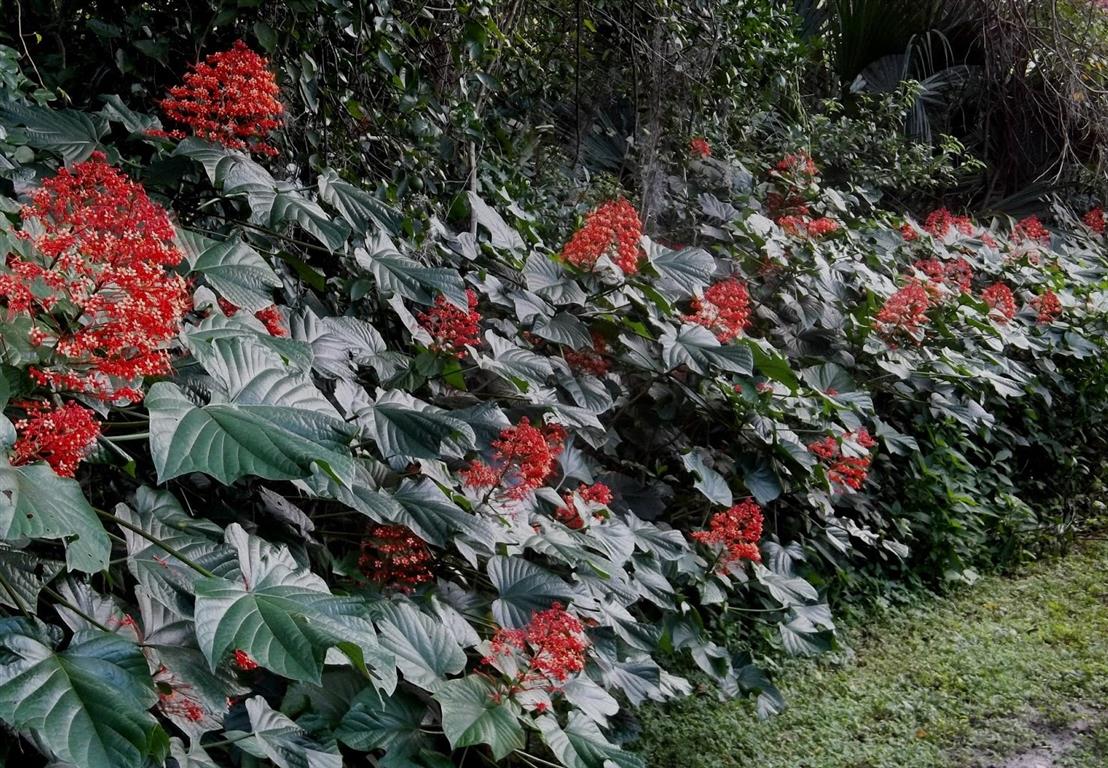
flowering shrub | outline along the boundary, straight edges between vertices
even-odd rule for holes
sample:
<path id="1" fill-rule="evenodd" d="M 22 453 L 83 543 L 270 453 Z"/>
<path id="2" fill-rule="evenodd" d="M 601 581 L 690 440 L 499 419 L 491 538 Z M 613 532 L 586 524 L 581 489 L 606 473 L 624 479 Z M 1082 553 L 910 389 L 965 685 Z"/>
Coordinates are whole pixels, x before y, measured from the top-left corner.
<path id="1" fill-rule="evenodd" d="M 826 187 L 811 155 L 732 158 L 678 141 L 658 158 L 666 194 L 637 208 L 609 187 L 576 231 L 568 213 L 509 204 L 478 162 L 478 188 L 399 211 L 344 170 L 261 164 L 281 112 L 266 61 L 238 46 L 199 65 L 165 107 L 192 135 L 150 136 L 141 90 L 92 117 L 30 102 L 0 109 L 0 150 L 21 184 L 0 200 L 0 407 L 0 607 L 0 716 L 12 739 L 80 768 L 273 763 L 416 765 L 642 765 L 617 745 L 632 707 L 693 693 L 694 683 L 664 665 L 675 658 L 728 695 L 752 695 L 765 715 L 784 703 L 753 660 L 776 653 L 817 654 L 834 642 L 833 608 L 847 589 L 902 576 L 934 584 L 971 575 L 1026 545 L 1014 532 L 1048 528 L 1059 537 L 1072 522 L 1037 502 L 1092 460 L 1071 454 L 1103 439 L 1106 258 L 1097 218 L 1053 210 L 1049 223 L 983 224 L 941 209 L 916 218 L 881 210 L 867 189 Z"/>

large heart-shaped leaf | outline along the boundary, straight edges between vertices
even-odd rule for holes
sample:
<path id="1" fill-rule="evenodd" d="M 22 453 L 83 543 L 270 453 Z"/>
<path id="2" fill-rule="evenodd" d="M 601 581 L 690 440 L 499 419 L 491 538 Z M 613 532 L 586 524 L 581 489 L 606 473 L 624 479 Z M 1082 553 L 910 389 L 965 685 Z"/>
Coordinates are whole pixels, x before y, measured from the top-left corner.
<path id="1" fill-rule="evenodd" d="M 249 737 L 234 731 L 228 731 L 228 735 L 234 740 L 235 746 L 256 757 L 268 759 L 279 768 L 343 768 L 343 759 L 335 744 L 328 747 L 318 742 L 286 715 L 271 708 L 262 696 L 255 696 L 246 700 L 245 705 L 251 728 Z"/>
<path id="2" fill-rule="evenodd" d="M 365 248 L 356 248 L 354 253 L 357 263 L 372 274 L 385 292 L 391 292 L 425 305 L 432 305 L 436 294 L 440 293 L 460 308 L 468 308 L 468 302 L 463 281 L 458 273 L 452 269 L 426 267 L 399 252 L 390 238 L 383 232 L 377 232 L 366 238 Z"/>
<path id="3" fill-rule="evenodd" d="M 107 123 L 100 118 L 95 120 L 85 113 L 69 109 L 61 110 L 9 102 L 0 107 L 0 121 L 22 127 L 30 146 L 56 153 L 67 163 L 75 163 L 85 160 L 100 146 L 99 139 L 107 131 Z"/>
<path id="4" fill-rule="evenodd" d="M 281 280 L 261 254 L 240 240 L 216 241 L 186 230 L 177 229 L 177 240 L 189 263 L 191 273 L 202 275 L 209 285 L 231 303 L 250 311 L 257 311 L 273 304 L 272 290 L 282 286 Z"/>
<path id="5" fill-rule="evenodd" d="M 403 765 L 400 761 L 423 748 L 428 740 L 423 731 L 422 722 L 427 710 L 423 702 L 401 691 L 385 698 L 374 689 L 366 689 L 355 700 L 335 732 L 336 739 L 359 751 L 386 750 L 386 758 L 382 765 L 398 764 Z"/>
<path id="6" fill-rule="evenodd" d="M 382 458 L 391 463 L 402 466 L 414 458 L 440 459 L 443 441 L 455 440 L 467 450 L 474 448 L 476 438 L 472 428 L 465 422 L 450 416 L 448 412 L 430 405 L 400 390 L 390 390 L 379 394 L 376 400 L 359 415 L 365 417 Z"/>
<path id="7" fill-rule="evenodd" d="M 398 667 L 407 681 L 430 691 L 436 690 L 448 675 L 460 673 L 465 667 L 467 657 L 445 625 L 405 603 L 386 603 L 381 608 L 381 614 L 377 621 L 381 645 L 393 653 Z"/>
<path id="8" fill-rule="evenodd" d="M 715 271 L 715 262 L 711 255 L 702 249 L 694 247 L 680 250 L 673 250 L 652 242 L 647 252 L 651 264 L 662 277 L 661 288 L 671 300 L 679 298 L 687 298 L 699 294 L 710 282 Z"/>
<path id="9" fill-rule="evenodd" d="M 195 618 L 197 641 L 213 670 L 235 650 L 244 650 L 263 667 L 290 679 L 318 683 L 330 649 L 337 648 L 367 674 L 369 663 L 379 684 L 390 691 L 396 680 L 392 657 L 380 648 L 365 605 L 359 598 L 331 596 L 321 578 L 298 566 L 285 548 L 277 548 L 245 533 L 237 523 L 227 529 L 227 541 L 238 550 L 240 574 L 236 579 L 213 577 L 196 581 Z"/>
<path id="10" fill-rule="evenodd" d="M 270 209 L 270 225 L 274 226 L 284 223 L 294 223 L 298 225 L 331 251 L 336 251 L 342 247 L 349 233 L 349 227 L 342 221 L 336 222 L 315 202 L 296 192 L 290 191 L 277 192 Z"/>
<path id="11" fill-rule="evenodd" d="M 33 610 L 37 606 L 39 594 L 43 586 L 51 581 L 63 570 L 64 566 L 61 562 L 33 555 L 4 546 L 0 546 L 0 580 L 3 586 L 0 590 L 0 604 L 20 611 Z"/>
<path id="12" fill-rule="evenodd" d="M 537 720 L 537 724 L 546 744 L 566 768 L 610 768 L 614 766 L 621 768 L 644 768 L 644 763 L 639 756 L 625 752 L 607 740 L 594 721 L 577 712 L 571 712 L 565 729 L 560 727 L 556 718 L 550 715 L 544 715 Z"/>
<path id="13" fill-rule="evenodd" d="M 492 605 L 493 614 L 499 624 L 505 627 L 520 627 L 529 623 L 534 613 L 549 609 L 554 602 L 566 602 L 572 599 L 575 593 L 569 585 L 552 573 L 520 557 L 507 557 L 499 556 L 489 560 L 487 568 L 490 579 L 499 595 Z"/>
<path id="14" fill-rule="evenodd" d="M 321 200 L 337 210 L 358 235 L 366 235 L 374 225 L 380 227 L 393 234 L 399 232 L 402 221 L 400 212 L 360 188 L 340 179 L 334 170 L 328 169 L 318 177 L 317 186 Z"/>
<path id="15" fill-rule="evenodd" d="M 0 621 L 0 719 L 15 729 L 32 731 L 58 758 L 81 768 L 141 768 L 150 756 L 159 761 L 168 746 L 167 736 L 148 709 L 157 702 L 146 660 L 137 646 L 121 636 L 91 629 L 76 634 L 65 651 L 55 651 L 55 642 L 44 625 L 17 618 Z"/>
<path id="16" fill-rule="evenodd" d="M 443 730 L 453 749 L 478 744 L 486 744 L 491 747 L 494 758 L 500 760 L 512 752 L 524 747 L 523 730 L 519 720 L 519 707 L 511 698 L 500 696 L 489 680 L 474 675 L 445 683 L 433 696 L 441 705 Z"/>
<path id="17" fill-rule="evenodd" d="M 683 364 L 696 373 L 709 376 L 715 370 L 750 375 L 753 371 L 753 355 L 746 346 L 722 345 L 708 329 L 698 325 L 684 324 L 679 329 L 667 328 L 661 337 L 663 362 L 671 369 Z"/>

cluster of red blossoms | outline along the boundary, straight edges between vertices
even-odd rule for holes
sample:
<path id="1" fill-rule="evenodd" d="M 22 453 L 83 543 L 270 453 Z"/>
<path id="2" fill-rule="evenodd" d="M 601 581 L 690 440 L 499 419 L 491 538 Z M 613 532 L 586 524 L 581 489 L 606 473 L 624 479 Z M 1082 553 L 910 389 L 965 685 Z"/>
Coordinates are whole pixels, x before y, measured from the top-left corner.
<path id="1" fill-rule="evenodd" d="M 603 506 L 609 505 L 613 498 L 611 490 L 604 483 L 595 483 L 591 485 L 580 484 L 576 492 L 568 491 L 563 494 L 564 506 L 556 510 L 556 518 L 572 529 L 579 529 L 584 527 L 585 521 L 575 504 L 574 495 L 579 496 L 585 503 Z"/>
<path id="2" fill-rule="evenodd" d="M 1083 222 L 1094 232 L 1102 235 L 1105 233 L 1106 223 L 1104 209 L 1098 206 L 1091 209 L 1082 217 Z"/>
<path id="3" fill-rule="evenodd" d="M 555 602 L 550 609 L 534 613 L 528 626 L 517 629 L 498 628 L 490 642 L 490 655 L 483 660 L 484 664 L 493 665 L 497 656 L 512 656 L 519 663 L 520 671 L 512 683 L 513 691 L 537 689 L 553 692 L 561 689 L 570 678 L 583 670 L 589 644 L 581 621 L 566 611 L 560 603 Z"/>
<path id="4" fill-rule="evenodd" d="M 432 580 L 433 576 L 430 568 L 432 555 L 426 543 L 405 526 L 372 525 L 367 533 L 367 538 L 362 543 L 358 566 L 370 581 L 382 587 L 408 592 L 419 585 Z"/>
<path id="5" fill-rule="evenodd" d="M 610 254 L 617 267 L 627 275 L 635 274 L 638 270 L 642 224 L 637 212 L 627 200 L 621 198 L 603 204 L 587 215 L 583 226 L 575 233 L 564 247 L 561 256 L 564 261 L 584 270 L 591 270 L 602 255 Z"/>
<path id="6" fill-rule="evenodd" d="M 466 354 L 466 346 L 477 346 L 480 342 L 480 314 L 475 311 L 478 303 L 477 294 L 471 289 L 467 289 L 466 293 L 468 306 L 468 311 L 460 309 L 452 304 L 442 295 L 437 296 L 433 305 L 429 310 L 418 315 L 418 321 L 434 338 L 433 350 L 455 355 L 459 359 L 464 358 Z"/>
<path id="7" fill-rule="evenodd" d="M 711 156 L 712 152 L 711 147 L 705 138 L 701 137 L 694 137 L 690 142 L 690 151 L 701 158 L 706 158 Z"/>
<path id="8" fill-rule="evenodd" d="M 796 237 L 806 236 L 813 239 L 817 239 L 833 233 L 840 229 L 840 224 L 833 219 L 826 217 L 820 217 L 811 219 L 802 214 L 787 214 L 778 217 L 777 223 L 786 233 Z M 802 207 L 807 210 L 807 205 Z"/>
<path id="9" fill-rule="evenodd" d="M 277 97 L 280 89 L 266 59 L 253 51 L 243 41 L 237 40 L 231 49 L 209 55 L 204 62 L 196 64 L 184 77 L 181 85 L 171 88 L 160 104 L 167 117 L 190 128 L 193 136 L 234 149 L 244 149 L 272 156 L 278 151 L 265 141 L 269 134 L 281 124 L 284 109 Z M 172 138 L 185 138 L 182 130 L 152 132 Z"/>
<path id="10" fill-rule="evenodd" d="M 990 308 L 990 313 L 1000 324 L 1005 324 L 1015 316 L 1017 309 L 1015 298 L 1010 288 L 1005 283 L 996 283 L 987 287 L 982 291 L 981 298 Z"/>
<path id="11" fill-rule="evenodd" d="M 810 178 L 818 175 L 819 171 L 811 156 L 807 152 L 801 151 L 796 153 L 786 155 L 775 165 L 774 170 L 777 174 L 792 177 Z"/>
<path id="12" fill-rule="evenodd" d="M 284 324 L 284 320 L 275 304 L 255 312 L 254 316 L 263 324 L 270 335 L 276 337 L 288 337 L 288 331 Z M 230 317 L 235 315 L 240 308 L 219 296 L 217 302 L 219 307 L 225 316 Z"/>
<path id="13" fill-rule="evenodd" d="M 159 691 L 158 698 L 158 707 L 166 715 L 172 717 L 178 717 L 191 722 L 200 722 L 205 718 L 206 710 L 199 700 L 189 695 L 188 691 L 191 687 L 186 683 L 178 682 L 163 664 L 155 675 L 155 680 L 159 688 L 167 687 L 169 689 Z"/>
<path id="14" fill-rule="evenodd" d="M 170 371 L 170 361 L 162 346 L 177 334 L 182 316 L 192 306 L 183 277 L 167 272 L 183 258 L 174 244 L 175 231 L 164 209 L 150 201 L 143 188 L 107 164 L 103 153 L 94 153 L 90 160 L 60 171 L 35 192 L 22 213 L 24 221 L 36 224 L 36 234 L 19 233 L 34 245 L 34 254 L 27 260 L 12 252 L 0 277 L 0 298 L 6 305 L 8 318 L 23 316 L 32 319 L 31 344 L 53 350 L 48 362 L 29 371 L 38 384 L 86 393 L 108 401 L 140 400 L 141 389 L 116 384 Z"/>
<path id="15" fill-rule="evenodd" d="M 865 482 L 873 458 L 868 455 L 863 456 L 843 455 L 839 442 L 831 435 L 807 445 L 809 450 L 826 463 L 827 475 L 831 482 L 837 485 L 854 490 L 859 490 Z M 868 451 L 876 446 L 876 442 L 864 427 L 855 432 L 846 432 L 842 437 L 843 442 L 853 443 L 857 448 Z"/>
<path id="16" fill-rule="evenodd" d="M 610 363 L 605 356 L 608 351 L 608 344 L 604 337 L 597 332 L 592 331 L 592 349 L 579 350 L 565 349 L 563 353 L 563 357 L 568 365 L 574 370 L 602 378 L 610 369 Z"/>
<path id="17" fill-rule="evenodd" d="M 690 537 L 701 544 L 721 547 L 718 564 L 718 570 L 725 571 L 733 564 L 746 560 L 761 562 L 761 555 L 757 544 L 761 540 L 764 519 L 761 507 L 752 500 L 748 499 L 710 517 L 708 530 L 690 532 Z"/>
<path id="18" fill-rule="evenodd" d="M 931 307 L 931 297 L 926 288 L 918 281 L 911 281 L 888 298 L 875 317 L 874 326 L 878 333 L 890 340 L 899 334 L 916 337 L 927 320 L 926 312 Z"/>
<path id="19" fill-rule="evenodd" d="M 480 460 L 475 460 L 459 473 L 465 486 L 473 488 L 493 488 L 505 485 L 505 495 L 512 499 L 521 499 L 529 492 L 541 487 L 554 471 L 557 457 L 563 449 L 566 433 L 562 425 L 550 424 L 539 427 L 532 426 L 528 418 L 524 416 L 517 425 L 503 429 L 498 440 L 493 441 L 494 456 L 497 466 L 491 466 Z"/>
<path id="20" fill-rule="evenodd" d="M 1037 217 L 1032 215 L 1020 220 L 1014 227 L 1012 233 L 1012 238 L 1013 242 L 1018 243 L 1029 241 L 1044 244 L 1049 244 L 1051 235 L 1048 229 L 1041 223 Z"/>
<path id="21" fill-rule="evenodd" d="M 73 477 L 79 463 L 87 456 L 100 434 L 100 424 L 91 410 L 72 402 L 52 409 L 44 403 L 32 402 L 18 403 L 27 415 L 13 423 L 18 433 L 12 449 L 11 464 L 17 466 L 43 461 L 49 464 L 58 476 Z"/>
<path id="22" fill-rule="evenodd" d="M 948 209 L 940 208 L 929 213 L 923 224 L 924 231 L 936 238 L 945 239 L 952 231 L 956 231 L 967 237 L 978 236 L 982 242 L 991 247 L 996 247 L 996 242 L 988 232 L 979 233 L 970 216 L 954 215 Z M 906 223 L 901 226 L 900 232 L 906 241 L 914 241 L 918 239 L 920 232 L 910 223 Z"/>
<path id="23" fill-rule="evenodd" d="M 1044 293 L 1031 300 L 1031 304 L 1037 311 L 1037 321 L 1042 324 L 1051 324 L 1062 311 L 1062 306 L 1056 294 L 1048 288 Z"/>
<path id="24" fill-rule="evenodd" d="M 946 284 L 956 288 L 962 292 L 970 292 L 974 275 L 972 267 L 965 259 L 960 258 L 945 262 L 936 258 L 932 258 L 914 262 L 913 267 L 927 276 L 929 280 L 939 284 Z"/>
<path id="25" fill-rule="evenodd" d="M 712 331 L 721 343 L 725 343 L 739 336 L 750 323 L 749 293 L 744 284 L 737 279 L 732 278 L 715 283 L 705 290 L 702 297 L 694 297 L 691 304 L 694 314 L 683 316 L 684 321 L 700 325 Z"/>
<path id="26" fill-rule="evenodd" d="M 252 671 L 259 668 L 259 664 L 245 650 L 239 649 L 235 649 L 233 653 L 233 662 L 238 669 L 244 671 Z"/>

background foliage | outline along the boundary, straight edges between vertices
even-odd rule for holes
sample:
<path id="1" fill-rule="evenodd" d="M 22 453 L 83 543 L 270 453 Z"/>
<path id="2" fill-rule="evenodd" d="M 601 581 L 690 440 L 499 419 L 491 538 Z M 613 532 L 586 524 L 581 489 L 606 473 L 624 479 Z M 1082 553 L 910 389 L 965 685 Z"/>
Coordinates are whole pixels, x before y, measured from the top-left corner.
<path id="1" fill-rule="evenodd" d="M 761 668 L 780 653 L 817 654 L 834 642 L 834 612 L 858 599 L 964 580 L 1066 541 L 1103 454 L 1105 279 L 1103 213 L 1079 219 L 1100 185 L 1100 44 L 1094 5 L 1035 4 L 1011 26 L 1007 3 L 955 9 L 919 5 L 890 38 L 885 3 L 472 2 L 455 6 L 338 0 L 324 3 L 20 3 L 0 56 L 1 277 L 35 252 L 21 205 L 61 168 L 103 156 L 169 212 L 193 305 L 167 346 L 173 369 L 134 379 L 146 396 L 109 404 L 33 378 L 42 357 L 7 293 L 1 341 L 1 599 L 0 708 L 10 760 L 33 752 L 76 766 L 207 765 L 641 765 L 619 746 L 636 736 L 632 706 L 687 695 L 702 678 L 723 696 L 751 695 L 767 716 L 784 704 Z M 194 63 L 242 39 L 270 60 L 285 112 L 272 159 L 172 134 L 158 103 Z M 72 479 L 17 456 L 28 401 L 94 408 L 103 433 Z M 637 269 L 575 261 L 566 245 L 600 203 L 626 197 L 645 232 L 630 239 Z M 475 460 L 503 464 L 524 419 L 545 432 L 526 445 L 552 462 L 532 486 L 511 493 L 466 482 Z M 731 562 L 704 532 L 744 502 L 765 515 L 759 550 Z M 554 646 L 535 640 L 543 617 L 560 617 L 559 648 L 585 646 L 557 676 L 538 676 Z M 728 286 L 739 333 L 719 333 L 717 285 Z M 974 203 L 977 220 L 926 213 L 941 204 Z M 983 298 L 998 283 L 1012 291 L 1011 313 Z M 1023 61 L 1020 96 L 1000 72 Z M 1035 209 L 1050 229 L 1005 216 Z M 1019 122 L 1002 122 L 1017 101 L 1030 106 Z M 1087 96 L 1057 113 L 1075 87 Z M 444 326 L 469 344 L 444 342 Z"/>

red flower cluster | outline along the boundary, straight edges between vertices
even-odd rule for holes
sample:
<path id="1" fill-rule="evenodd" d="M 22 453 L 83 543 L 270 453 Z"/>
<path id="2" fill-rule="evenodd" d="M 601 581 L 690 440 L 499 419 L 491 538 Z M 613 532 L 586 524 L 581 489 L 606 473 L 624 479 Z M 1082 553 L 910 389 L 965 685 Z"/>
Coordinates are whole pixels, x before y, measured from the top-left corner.
<path id="1" fill-rule="evenodd" d="M 493 442 L 494 458 L 498 463 L 497 467 L 490 466 L 479 460 L 475 460 L 459 473 L 465 485 L 474 488 L 490 488 L 506 483 L 507 498 L 520 499 L 529 492 L 542 486 L 554 470 L 558 454 L 562 451 L 566 435 L 564 428 L 557 424 L 548 424 L 540 428 L 532 426 L 528 418 L 524 416 L 517 425 L 502 430 L 499 439 Z"/>
<path id="2" fill-rule="evenodd" d="M 1062 306 L 1056 294 L 1048 288 L 1044 293 L 1032 299 L 1031 304 L 1037 311 L 1037 321 L 1042 324 L 1047 324 L 1052 323 L 1063 310 Z"/>
<path id="3" fill-rule="evenodd" d="M 788 154 L 777 163 L 774 169 L 777 173 L 784 175 L 814 177 L 820 172 L 808 152 L 801 151 L 794 154 Z"/>
<path id="4" fill-rule="evenodd" d="M 25 222 L 37 224 L 40 234 L 20 233 L 36 247 L 29 260 L 10 253 L 0 280 L 0 299 L 6 302 L 8 316 L 28 316 L 33 322 L 30 343 L 53 348 L 47 364 L 29 369 L 37 383 L 87 393 L 108 401 L 137 400 L 143 396 L 138 388 L 117 386 L 119 380 L 133 381 L 144 376 L 165 374 L 171 367 L 163 346 L 178 333 L 181 318 L 192 304 L 183 277 L 166 272 L 183 258 L 174 244 L 175 232 L 164 209 L 150 201 L 142 187 L 105 163 L 104 154 L 95 152 L 88 161 L 60 171 L 35 192 L 22 213 Z"/>
<path id="5" fill-rule="evenodd" d="M 563 358 L 572 369 L 598 377 L 604 376 L 609 370 L 610 364 L 605 356 L 608 351 L 608 344 L 602 335 L 594 331 L 592 335 L 593 346 L 591 350 L 574 350 L 567 348 L 563 350 Z"/>
<path id="6" fill-rule="evenodd" d="M 1012 238 L 1013 242 L 1020 243 L 1027 241 L 1037 242 L 1043 244 L 1049 244 L 1050 240 L 1050 233 L 1036 216 L 1032 215 L 1021 220 L 1013 227 Z"/>
<path id="7" fill-rule="evenodd" d="M 612 260 L 620 270 L 629 275 L 636 273 L 638 269 L 642 224 L 637 213 L 627 200 L 621 198 L 603 204 L 587 215 L 584 226 L 575 233 L 564 247 L 561 255 L 563 260 L 583 270 L 591 270 L 602 255 L 611 254 Z"/>
<path id="8" fill-rule="evenodd" d="M 266 59 L 250 49 L 243 41 L 238 40 L 230 50 L 210 54 L 203 63 L 198 63 L 184 76 L 182 85 L 171 88 L 161 107 L 170 119 L 188 126 L 196 137 L 221 144 L 232 149 L 245 149 L 272 156 L 278 151 L 265 141 L 269 134 L 281 124 L 283 107 L 278 100 L 279 87 Z M 175 138 L 184 138 L 183 131 L 155 132 Z"/>
<path id="9" fill-rule="evenodd" d="M 953 228 L 967 236 L 973 236 L 975 228 L 972 220 L 966 216 L 955 216 L 947 209 L 941 208 L 933 211 L 928 215 L 924 223 L 924 229 L 933 236 L 939 238 L 945 238 Z"/>
<path id="10" fill-rule="evenodd" d="M 906 222 L 900 226 L 900 231 L 903 237 L 907 242 L 912 242 L 917 240 L 919 236 L 917 229 L 910 222 Z"/>
<path id="11" fill-rule="evenodd" d="M 820 217 L 807 222 L 807 232 L 808 236 L 814 239 L 822 237 L 840 230 L 840 226 L 838 222 L 832 219 L 825 217 Z"/>
<path id="12" fill-rule="evenodd" d="M 704 291 L 703 297 L 693 297 L 692 308 L 696 314 L 683 316 L 684 321 L 700 325 L 712 331 L 722 344 L 739 336 L 749 324 L 750 318 L 749 294 L 744 284 L 737 279 L 731 278 L 714 284 Z"/>
<path id="13" fill-rule="evenodd" d="M 914 281 L 904 286 L 887 299 L 875 317 L 874 326 L 878 333 L 890 339 L 899 333 L 915 336 L 927 321 L 926 313 L 931 303 L 931 298 L 924 286 Z"/>
<path id="14" fill-rule="evenodd" d="M 985 288 L 982 292 L 982 299 L 990 308 L 998 323 L 1005 324 L 1015 316 L 1017 310 L 1015 298 L 1010 288 L 1002 283 L 996 283 Z"/>
<path id="15" fill-rule="evenodd" d="M 702 158 L 706 158 L 711 156 L 712 152 L 710 145 L 703 137 L 694 137 L 690 143 L 690 149 L 692 153 Z"/>
<path id="16" fill-rule="evenodd" d="M 1099 206 L 1091 209 L 1084 215 L 1082 219 L 1086 226 L 1096 233 L 1101 235 L 1105 233 L 1106 224 L 1104 210 Z"/>
<path id="17" fill-rule="evenodd" d="M 100 424 L 91 410 L 71 401 L 53 410 L 43 403 L 31 402 L 22 404 L 27 416 L 14 422 L 18 435 L 12 449 L 11 464 L 17 466 L 43 461 L 49 464 L 57 475 L 72 477 L 78 465 L 88 454 L 100 434 Z"/>
<path id="18" fill-rule="evenodd" d="M 709 521 L 709 530 L 693 531 L 690 535 L 694 540 L 705 545 L 721 547 L 718 569 L 724 571 L 731 565 L 746 560 L 761 562 L 761 556 L 758 545 L 762 532 L 764 518 L 761 507 L 749 499 L 722 512 L 714 514 Z"/>
<path id="19" fill-rule="evenodd" d="M 192 722 L 201 722 L 205 716 L 205 709 L 199 702 L 176 689 L 171 689 L 167 692 L 159 692 L 158 708 L 165 714 L 171 717 L 176 716 Z"/>
<path id="20" fill-rule="evenodd" d="M 358 566 L 370 581 L 380 586 L 407 592 L 421 584 L 432 580 L 433 575 L 430 569 L 432 555 L 426 543 L 404 525 L 373 525 L 368 530 L 367 539 L 362 542 Z"/>
<path id="21" fill-rule="evenodd" d="M 559 691 L 570 678 L 584 670 L 588 643 L 581 621 L 565 610 L 560 603 L 555 602 L 550 609 L 532 614 L 531 622 L 525 627 L 518 629 L 498 628 L 490 642 L 490 656 L 484 659 L 484 663 L 492 665 L 496 656 L 513 656 L 519 661 L 521 670 L 512 684 L 513 691 L 539 688 L 550 692 Z"/>
<path id="22" fill-rule="evenodd" d="M 475 346 L 480 343 L 480 314 L 475 311 L 478 301 L 476 293 L 471 289 L 467 289 L 466 294 L 469 311 L 462 310 L 452 304 L 442 295 L 437 296 L 432 308 L 419 314 L 418 321 L 434 338 L 433 350 L 454 354 L 459 359 L 464 358 L 467 345 Z"/>
<path id="23" fill-rule="evenodd" d="M 254 316 L 263 324 L 270 335 L 276 337 L 288 337 L 288 331 L 284 324 L 283 318 L 279 310 L 274 304 L 255 312 Z M 241 308 L 221 297 L 217 297 L 217 304 L 224 315 L 228 317 L 234 316 Z"/>
<path id="24" fill-rule="evenodd" d="M 235 649 L 233 655 L 234 664 L 242 671 L 252 671 L 258 669 L 259 665 L 247 652 L 241 649 Z"/>
<path id="25" fill-rule="evenodd" d="M 610 504 L 613 497 L 610 489 L 604 483 L 595 483 L 590 486 L 580 484 L 575 494 L 587 503 L 605 506 Z M 579 529 L 583 527 L 585 522 L 575 504 L 574 497 L 574 492 L 568 492 L 563 493 L 564 506 L 556 511 L 556 518 L 572 529 Z"/>
<path id="26" fill-rule="evenodd" d="M 872 456 L 850 456 L 842 454 L 839 442 L 831 435 L 810 444 L 808 449 L 826 463 L 827 476 L 832 483 L 858 491 L 865 481 L 872 461 Z M 844 433 L 841 440 L 845 443 L 852 443 L 861 449 L 868 451 L 876 447 L 876 442 L 864 426 L 857 431 Z"/>
<path id="27" fill-rule="evenodd" d="M 934 258 L 917 261 L 913 264 L 914 268 L 925 274 L 931 281 L 941 284 L 949 284 L 963 292 L 970 292 L 974 275 L 972 267 L 968 262 L 961 258 L 947 262 Z"/>

